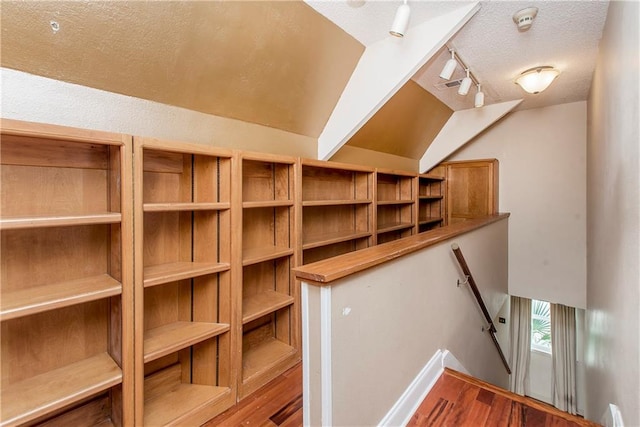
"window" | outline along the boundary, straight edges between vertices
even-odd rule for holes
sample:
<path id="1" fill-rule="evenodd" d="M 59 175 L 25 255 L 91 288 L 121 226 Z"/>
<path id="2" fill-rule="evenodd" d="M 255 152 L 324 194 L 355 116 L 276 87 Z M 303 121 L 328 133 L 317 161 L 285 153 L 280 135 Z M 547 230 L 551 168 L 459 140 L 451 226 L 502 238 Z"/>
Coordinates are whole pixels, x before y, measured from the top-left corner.
<path id="1" fill-rule="evenodd" d="M 531 328 L 531 349 L 545 352 L 550 354 L 552 351 L 550 324 L 550 304 L 544 301 L 532 300 L 532 308 L 531 319 L 532 323 Z"/>

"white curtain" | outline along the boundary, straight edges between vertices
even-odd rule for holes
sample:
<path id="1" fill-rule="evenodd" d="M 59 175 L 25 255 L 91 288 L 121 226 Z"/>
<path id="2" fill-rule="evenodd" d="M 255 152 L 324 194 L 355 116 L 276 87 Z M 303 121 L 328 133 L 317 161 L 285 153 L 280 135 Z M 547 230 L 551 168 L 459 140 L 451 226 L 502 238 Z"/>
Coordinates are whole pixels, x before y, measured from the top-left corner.
<path id="1" fill-rule="evenodd" d="M 551 331 L 552 349 L 552 385 L 553 405 L 559 409 L 573 414 L 577 414 L 576 385 L 576 325 L 575 308 L 557 304 L 550 304 Z"/>
<path id="2" fill-rule="evenodd" d="M 510 365 L 512 372 L 510 378 L 510 390 L 520 395 L 525 395 L 525 384 L 528 380 L 530 357 L 531 323 L 531 300 L 526 298 L 511 296 L 510 307 L 510 326 L 511 358 Z"/>

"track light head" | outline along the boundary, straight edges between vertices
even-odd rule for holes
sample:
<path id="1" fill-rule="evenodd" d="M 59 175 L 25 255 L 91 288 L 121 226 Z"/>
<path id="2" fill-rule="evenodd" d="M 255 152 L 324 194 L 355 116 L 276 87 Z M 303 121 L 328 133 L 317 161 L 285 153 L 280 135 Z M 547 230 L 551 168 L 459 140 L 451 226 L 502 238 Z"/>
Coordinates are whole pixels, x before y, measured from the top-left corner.
<path id="1" fill-rule="evenodd" d="M 462 96 L 463 96 L 467 95 L 472 83 L 472 80 L 469 75 L 469 70 L 468 68 L 464 71 L 466 71 L 466 76 L 462 81 L 458 90 L 458 94 Z"/>
<path id="2" fill-rule="evenodd" d="M 452 49 L 450 49 L 451 54 L 451 58 L 446 62 L 439 76 L 441 78 L 446 80 L 450 80 L 457 66 L 457 62 L 455 58 L 455 51 Z"/>
<path id="3" fill-rule="evenodd" d="M 474 103 L 474 107 L 479 108 L 484 106 L 484 94 L 481 89 L 481 85 L 479 83 L 477 86 L 477 90 L 478 90 L 475 96 Z"/>
<path id="4" fill-rule="evenodd" d="M 398 7 L 393 23 L 389 32 L 393 36 L 403 38 L 408 28 L 409 21 L 410 15 L 410 8 L 406 0 L 404 0 L 404 3 Z"/>

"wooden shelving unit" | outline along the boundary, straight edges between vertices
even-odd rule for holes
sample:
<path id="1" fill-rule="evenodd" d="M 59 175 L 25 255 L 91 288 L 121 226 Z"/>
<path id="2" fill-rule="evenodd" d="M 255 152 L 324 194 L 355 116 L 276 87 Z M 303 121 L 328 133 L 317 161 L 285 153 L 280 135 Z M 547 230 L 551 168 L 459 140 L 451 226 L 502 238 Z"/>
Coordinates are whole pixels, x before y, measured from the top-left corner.
<path id="1" fill-rule="evenodd" d="M 295 181 L 297 162 L 295 158 L 262 154 L 241 153 L 234 181 L 242 184 L 241 188 L 237 186 L 238 195 L 233 199 L 242 205 L 235 211 L 238 218 L 236 222 L 242 224 L 242 233 L 237 234 L 234 255 L 242 263 L 237 263 L 236 275 L 240 292 L 237 326 L 237 332 L 239 337 L 237 354 L 241 355 L 239 382 L 239 398 L 245 397 L 296 363 L 300 360 L 300 319 L 299 296 L 290 269 L 296 265 L 295 240 Z"/>
<path id="2" fill-rule="evenodd" d="M 133 422 L 133 365 L 131 348 L 125 343 L 132 342 L 133 290 L 132 271 L 132 217 L 130 208 L 131 184 L 131 138 L 122 135 L 74 129 L 57 126 L 1 120 L 1 266 L 2 274 L 0 298 L 2 387 L 0 393 L 1 426 L 37 423 L 47 421 L 63 424 L 69 420 L 80 419 L 90 424 L 126 425 Z"/>
<path id="3" fill-rule="evenodd" d="M 136 360 L 136 425 L 200 424 L 234 404 L 236 397 L 236 386 L 231 357 L 233 345 L 231 327 L 233 312 L 231 273 L 231 176 L 233 157 L 231 152 L 200 145 L 141 138 L 134 138 L 135 258 L 136 348 L 141 349 Z"/>
<path id="4" fill-rule="evenodd" d="M 418 232 L 424 232 L 445 225 L 446 221 L 445 206 L 446 208 L 445 195 L 446 193 L 444 176 L 433 175 L 429 174 L 421 174 L 418 178 Z"/>
<path id="5" fill-rule="evenodd" d="M 409 236 L 415 232 L 416 224 L 416 181 L 417 177 L 415 173 L 377 169 L 376 174 L 376 243 L 379 244 Z"/>
<path id="6" fill-rule="evenodd" d="M 346 164 L 303 159 L 301 163 L 298 180 L 300 184 L 298 197 L 300 222 L 298 241 L 301 263 L 306 264 L 323 259 L 368 247 L 374 244 L 374 169 Z"/>

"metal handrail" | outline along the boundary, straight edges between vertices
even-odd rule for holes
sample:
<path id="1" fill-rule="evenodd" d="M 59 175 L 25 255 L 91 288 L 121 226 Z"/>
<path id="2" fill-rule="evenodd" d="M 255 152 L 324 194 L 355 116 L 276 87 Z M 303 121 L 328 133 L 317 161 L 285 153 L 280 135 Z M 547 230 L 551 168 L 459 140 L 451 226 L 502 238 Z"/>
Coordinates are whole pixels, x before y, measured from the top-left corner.
<path id="1" fill-rule="evenodd" d="M 511 370 L 499 343 L 496 336 L 497 331 L 473 277 L 465 260 L 461 250 L 457 244 L 453 243 L 451 247 L 458 262 L 462 270 L 466 277 L 465 283 L 468 283 L 480 307 L 485 318 L 489 325 L 488 330 L 491 337 L 507 372 L 511 375 Z M 461 284 L 459 280 L 458 282 L 459 286 Z"/>

